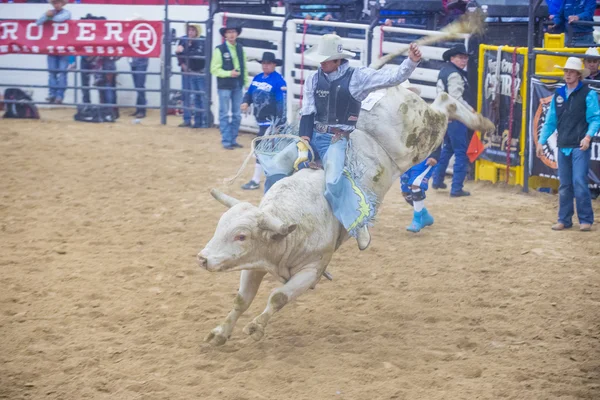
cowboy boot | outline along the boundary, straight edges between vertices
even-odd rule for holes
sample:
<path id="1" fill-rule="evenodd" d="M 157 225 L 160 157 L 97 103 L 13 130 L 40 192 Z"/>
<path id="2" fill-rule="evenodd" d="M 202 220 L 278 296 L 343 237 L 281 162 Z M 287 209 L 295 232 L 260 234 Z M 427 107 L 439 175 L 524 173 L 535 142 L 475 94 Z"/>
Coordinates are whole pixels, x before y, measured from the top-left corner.
<path id="1" fill-rule="evenodd" d="M 430 226 L 433 225 L 434 221 L 434 219 L 432 215 L 430 214 L 426 208 L 423 208 L 422 210 L 421 221 L 422 227 Z"/>
<path id="2" fill-rule="evenodd" d="M 418 212 L 414 211 L 413 215 L 413 219 L 411 223 L 406 229 L 411 232 L 416 233 L 420 231 L 423 227 L 422 220 L 423 210 Z"/>
<path id="3" fill-rule="evenodd" d="M 366 225 L 361 228 L 357 230 L 357 234 L 356 239 L 358 244 L 359 250 L 363 251 L 363 250 L 367 249 L 371 241 L 371 236 L 369 232 L 368 228 Z"/>

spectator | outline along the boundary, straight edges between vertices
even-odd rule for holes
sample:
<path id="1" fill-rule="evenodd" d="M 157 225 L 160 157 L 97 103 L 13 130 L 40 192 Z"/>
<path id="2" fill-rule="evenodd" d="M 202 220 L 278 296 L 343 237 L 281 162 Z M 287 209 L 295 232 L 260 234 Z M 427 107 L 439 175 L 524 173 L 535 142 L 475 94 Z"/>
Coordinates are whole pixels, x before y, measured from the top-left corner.
<path id="1" fill-rule="evenodd" d="M 83 96 L 83 102 L 87 104 L 91 104 L 90 93 L 90 79 L 93 73 L 91 72 L 81 72 L 81 81 Z M 80 69 L 90 71 L 96 68 L 97 57 L 93 56 L 81 56 L 80 59 Z"/>
<path id="2" fill-rule="evenodd" d="M 559 202 L 558 221 L 552 226 L 553 230 L 563 230 L 573 227 L 572 218 L 574 214 L 574 198 L 576 203 L 580 227 L 580 231 L 590 231 L 594 220 L 591 197 L 587 179 L 591 152 L 590 145 L 592 137 L 600 128 L 600 110 L 597 93 L 580 81 L 589 76 L 589 70 L 585 68 L 581 59 L 574 57 L 569 57 L 564 67 L 554 66 L 564 70 L 564 79 L 566 84 L 557 90 L 553 96 L 547 116 L 536 149 L 537 156 L 541 157 L 544 153 L 543 145 L 547 143 L 548 138 L 556 131 L 558 148 Z"/>
<path id="3" fill-rule="evenodd" d="M 178 62 L 181 67 L 182 75 L 182 90 L 191 90 L 200 92 L 205 90 L 205 78 L 203 75 L 205 66 L 204 51 L 204 39 L 200 39 L 202 28 L 199 24 L 189 24 L 187 27 L 187 35 L 182 37 L 179 41 L 176 51 L 178 58 Z M 203 118 L 204 114 L 201 110 L 203 109 L 202 94 L 198 93 L 182 92 L 184 109 L 183 112 L 183 123 L 178 127 L 190 127 L 197 128 L 206 127 L 207 125 Z M 192 98 L 194 98 L 194 122 L 192 126 L 192 114 L 191 110 Z"/>
<path id="4" fill-rule="evenodd" d="M 597 48 L 593 48 L 591 47 L 586 50 L 585 54 L 591 56 L 591 57 L 584 59 L 584 65 L 590 72 L 590 76 L 586 79 L 600 81 L 600 73 L 599 69 L 600 63 L 600 54 Z"/>
<path id="5" fill-rule="evenodd" d="M 116 62 L 120 57 L 105 56 L 99 57 L 97 63 L 99 71 L 95 75 L 95 85 L 103 89 L 99 90 L 100 104 L 117 104 L 117 98 L 116 87 L 117 85 Z M 113 113 L 113 118 L 115 119 L 119 118 L 119 112 L 117 107 L 112 107 Z"/>
<path id="6" fill-rule="evenodd" d="M 270 52 L 264 52 L 260 61 L 263 73 L 255 76 L 247 92 L 244 97 L 241 109 L 243 112 L 247 111 L 250 104 L 254 104 L 254 115 L 257 121 L 259 128 L 258 136 L 263 136 L 274 121 L 279 125 L 285 124 L 286 93 L 287 87 L 285 80 L 279 73 L 275 71 L 275 68 L 282 65 L 282 60 L 276 58 L 274 53 Z M 260 182 L 263 170 L 257 158 L 256 162 L 254 174 L 251 180 L 241 187 L 245 190 L 252 190 L 260 188 Z"/>
<path id="7" fill-rule="evenodd" d="M 134 86 L 137 89 L 136 110 L 129 115 L 138 118 L 145 118 L 146 114 L 146 108 L 147 102 L 145 93 L 146 73 L 149 63 L 149 58 L 137 57 L 129 58 L 130 67 L 132 72 L 139 72 L 132 75 Z"/>
<path id="8" fill-rule="evenodd" d="M 549 17 L 550 20 L 553 20 L 555 16 L 559 14 L 561 8 L 564 1 L 565 0 L 546 0 L 546 3 L 548 7 Z"/>
<path id="9" fill-rule="evenodd" d="M 146 76 L 145 72 L 147 71 L 149 63 L 149 58 L 139 57 L 129 58 L 130 67 L 132 72 L 138 72 L 131 75 L 135 89 L 141 89 L 137 91 L 136 110 L 129 115 L 138 118 L 145 118 L 146 114 L 146 110 L 145 106 L 147 105 L 145 90 Z M 135 15 L 128 21 L 138 21 L 142 20 L 141 16 Z"/>
<path id="10" fill-rule="evenodd" d="M 67 78 L 66 74 L 69 64 L 69 56 L 49 55 L 47 57 L 49 73 L 49 94 L 46 100 L 48 103 L 62 104 L 67 84 Z M 48 0 L 53 8 L 45 12 L 36 22 L 37 25 L 41 25 L 49 21 L 56 22 L 64 22 L 71 19 L 71 12 L 63 8 L 69 0 Z"/>
<path id="11" fill-rule="evenodd" d="M 241 34 L 242 28 L 238 26 L 229 25 L 220 29 L 220 33 L 225 39 L 226 42 L 216 47 L 211 60 L 210 72 L 217 77 L 217 84 L 219 100 L 219 114 L 220 128 L 222 139 L 222 144 L 225 149 L 229 150 L 244 147 L 236 142 L 241 121 L 241 115 L 242 91 L 244 87 L 248 85 L 248 76 L 246 56 L 243 48 L 241 44 L 237 42 L 237 38 Z M 229 118 L 229 112 L 231 110 L 232 114 L 231 121 Z"/>
<path id="12" fill-rule="evenodd" d="M 437 170 L 435 171 L 432 185 L 434 189 L 443 189 L 447 187 L 444 181 L 445 173 L 452 155 L 454 155 L 455 159 L 450 197 L 470 196 L 469 192 L 463 189 L 469 162 L 466 152 L 468 146 L 467 127 L 459 121 L 451 121 L 448 126 Z M 473 110 L 469 100 L 469 85 L 465 69 L 468 63 L 469 55 L 464 45 L 460 44 L 444 52 L 443 59 L 446 63 L 439 73 L 437 87 L 438 92 L 445 92 L 465 105 L 468 109 Z"/>
<path id="13" fill-rule="evenodd" d="M 572 25 L 578 21 L 592 21 L 596 7 L 596 0 L 564 0 L 562 5 L 557 15 L 553 17 L 554 27 L 567 31 L 565 47 L 574 46 L 594 45 L 593 32 L 593 26 Z M 571 25 L 571 29 L 566 29 L 567 24 Z"/>
<path id="14" fill-rule="evenodd" d="M 98 56 L 81 56 L 80 59 L 80 69 L 89 71 L 90 72 L 81 72 L 81 84 L 84 89 L 82 89 L 83 95 L 83 101 L 86 105 L 91 103 L 90 95 L 90 91 L 89 87 L 91 86 L 91 77 L 96 73 L 91 70 L 96 70 L 100 68 Z M 106 20 L 106 18 L 102 16 L 95 16 L 89 13 L 85 16 L 80 19 L 83 20 Z"/>

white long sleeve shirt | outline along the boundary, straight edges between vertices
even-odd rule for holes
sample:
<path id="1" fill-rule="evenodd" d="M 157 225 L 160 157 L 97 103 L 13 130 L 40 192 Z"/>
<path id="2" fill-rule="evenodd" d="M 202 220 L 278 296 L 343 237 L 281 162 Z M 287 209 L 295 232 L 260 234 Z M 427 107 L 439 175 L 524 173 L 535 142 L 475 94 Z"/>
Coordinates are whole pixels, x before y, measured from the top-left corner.
<path id="1" fill-rule="evenodd" d="M 400 66 L 377 70 L 367 67 L 362 67 L 356 68 L 351 78 L 349 86 L 349 91 L 355 100 L 362 101 L 372 92 L 384 88 L 396 86 L 408 79 L 418 64 L 407 57 Z M 311 73 L 305 81 L 303 95 L 302 115 L 309 115 L 317 112 L 314 97 L 318 79 L 318 74 L 319 70 Z M 348 63 L 344 63 L 336 71 L 325 74 L 331 82 L 343 76 L 350 67 Z M 329 126 L 346 131 L 350 131 L 354 130 L 354 126 L 340 124 Z"/>

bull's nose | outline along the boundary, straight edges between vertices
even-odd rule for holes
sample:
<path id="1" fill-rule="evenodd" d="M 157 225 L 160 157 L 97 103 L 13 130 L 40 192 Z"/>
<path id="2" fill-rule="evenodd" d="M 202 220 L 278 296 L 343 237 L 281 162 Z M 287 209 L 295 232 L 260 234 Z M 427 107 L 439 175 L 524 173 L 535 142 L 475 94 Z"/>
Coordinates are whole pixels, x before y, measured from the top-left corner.
<path id="1" fill-rule="evenodd" d="M 199 253 L 197 256 L 198 262 L 202 268 L 207 268 L 208 260 L 204 257 L 202 257 Z"/>

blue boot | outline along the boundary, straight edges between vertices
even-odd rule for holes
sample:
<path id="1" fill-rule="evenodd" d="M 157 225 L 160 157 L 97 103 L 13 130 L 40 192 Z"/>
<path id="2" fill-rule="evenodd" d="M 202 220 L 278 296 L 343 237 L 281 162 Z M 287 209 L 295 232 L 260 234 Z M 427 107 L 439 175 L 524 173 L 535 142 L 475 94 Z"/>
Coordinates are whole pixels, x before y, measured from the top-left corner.
<path id="1" fill-rule="evenodd" d="M 416 233 L 420 231 L 423 227 L 422 220 L 423 210 L 419 212 L 414 211 L 413 215 L 413 219 L 411 223 L 406 229 L 411 232 Z"/>
<path id="2" fill-rule="evenodd" d="M 423 207 L 422 212 L 421 219 L 421 223 L 422 227 L 430 226 L 433 225 L 434 221 L 434 219 L 425 207 L 424 209 Z"/>

